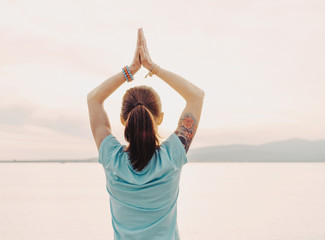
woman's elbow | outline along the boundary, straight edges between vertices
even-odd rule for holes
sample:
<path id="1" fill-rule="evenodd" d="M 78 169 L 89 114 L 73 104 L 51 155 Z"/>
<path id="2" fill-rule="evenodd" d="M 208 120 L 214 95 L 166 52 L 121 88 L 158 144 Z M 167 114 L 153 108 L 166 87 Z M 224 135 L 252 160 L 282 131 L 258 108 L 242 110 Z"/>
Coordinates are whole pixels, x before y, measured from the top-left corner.
<path id="1" fill-rule="evenodd" d="M 87 100 L 90 99 L 91 96 L 91 92 L 88 92 L 87 95 Z"/>
<path id="2" fill-rule="evenodd" d="M 204 90 L 200 89 L 198 89 L 198 91 L 196 95 L 197 95 L 197 99 L 198 98 L 204 99 L 205 94 Z"/>
<path id="3" fill-rule="evenodd" d="M 94 95 L 93 92 L 89 92 L 87 95 L 87 101 L 93 100 L 94 99 Z"/>

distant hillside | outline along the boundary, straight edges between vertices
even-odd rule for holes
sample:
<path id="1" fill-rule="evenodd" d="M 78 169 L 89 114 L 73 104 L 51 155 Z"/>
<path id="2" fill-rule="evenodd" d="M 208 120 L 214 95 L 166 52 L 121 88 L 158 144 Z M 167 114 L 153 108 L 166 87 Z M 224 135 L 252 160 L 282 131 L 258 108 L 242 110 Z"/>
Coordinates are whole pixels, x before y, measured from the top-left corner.
<path id="1" fill-rule="evenodd" d="M 190 149 L 187 156 L 190 162 L 325 162 L 325 140 L 313 141 L 309 141 L 301 139 L 290 139 L 290 140 L 274 142 L 260 145 L 223 145 L 200 148 L 194 149 Z M 55 159 L 51 160 L 47 159 L 41 160 L 0 160 L 0 163 L 11 162 L 23 163 L 38 162 L 57 162 L 61 163 L 74 162 L 78 163 L 85 162 L 97 162 L 98 158 L 94 157 L 95 158 L 81 159 Z"/>
<path id="2" fill-rule="evenodd" d="M 310 141 L 299 139 L 290 139 L 290 140 L 275 142 L 259 145 L 228 145 L 207 147 L 189 150 L 188 155 L 188 160 L 191 162 L 321 162 L 325 161 L 325 140 L 314 141 Z"/>

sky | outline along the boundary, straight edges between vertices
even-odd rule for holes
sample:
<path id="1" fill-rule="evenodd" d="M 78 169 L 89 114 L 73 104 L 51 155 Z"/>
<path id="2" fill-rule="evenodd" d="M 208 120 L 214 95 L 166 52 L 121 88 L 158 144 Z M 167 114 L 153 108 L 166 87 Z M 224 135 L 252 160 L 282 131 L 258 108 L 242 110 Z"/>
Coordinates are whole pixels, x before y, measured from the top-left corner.
<path id="1" fill-rule="evenodd" d="M 296 138 L 301 138 L 313 141 L 325 138 L 325 78 L 324 66 L 325 46 L 325 2 L 313 0 L 281 1 L 183 1 L 96 1 L 74 1 L 70 0 L 46 1 L 31 0 L 27 1 L 2 0 L 0 7 L 0 160 L 63 159 L 78 159 L 96 157 L 98 153 L 90 128 L 86 98 L 87 94 L 105 80 L 121 71 L 123 66 L 131 64 L 135 49 L 138 28 L 143 28 L 151 58 L 156 63 L 167 70 L 177 73 L 205 91 L 205 98 L 198 130 L 191 145 L 191 149 L 208 146 L 232 144 L 259 144 Z M 123 136 L 124 129 L 119 119 L 122 97 L 128 88 L 144 84 L 153 87 L 161 97 L 164 120 L 158 131 L 166 139 L 175 129 L 186 101 L 174 90 L 156 76 L 144 78 L 148 71 L 143 67 L 135 76 L 135 81 L 124 84 L 105 100 L 105 106 L 114 134 L 121 143 L 127 144 Z"/>

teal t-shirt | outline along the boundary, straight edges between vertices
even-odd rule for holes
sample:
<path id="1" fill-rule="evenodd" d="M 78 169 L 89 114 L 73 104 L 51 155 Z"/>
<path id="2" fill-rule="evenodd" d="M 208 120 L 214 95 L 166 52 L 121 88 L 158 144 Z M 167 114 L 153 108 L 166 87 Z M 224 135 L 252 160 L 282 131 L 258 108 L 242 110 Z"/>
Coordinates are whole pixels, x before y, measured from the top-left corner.
<path id="1" fill-rule="evenodd" d="M 106 179 L 106 188 L 110 196 L 110 203 L 112 222 L 115 240 L 179 240 L 179 235 L 177 221 L 177 202 L 179 191 L 179 183 L 182 166 L 188 161 L 184 147 L 182 143 L 176 134 L 172 133 L 161 145 L 145 168 L 139 172 L 134 171 L 128 157 L 128 152 L 122 151 L 126 146 L 121 144 L 112 134 L 105 137 L 100 145 L 98 160 L 104 167 Z"/>

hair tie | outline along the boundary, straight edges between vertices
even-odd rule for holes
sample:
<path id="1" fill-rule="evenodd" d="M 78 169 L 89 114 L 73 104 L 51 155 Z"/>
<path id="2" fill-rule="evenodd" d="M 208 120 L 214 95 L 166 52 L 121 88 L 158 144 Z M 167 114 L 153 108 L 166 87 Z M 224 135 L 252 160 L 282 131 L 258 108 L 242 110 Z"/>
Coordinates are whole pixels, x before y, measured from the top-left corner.
<path id="1" fill-rule="evenodd" d="M 143 103 L 139 102 L 134 106 L 141 105 L 143 105 Z"/>

